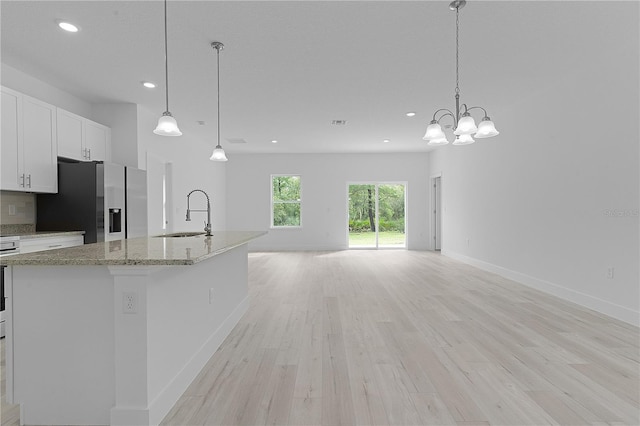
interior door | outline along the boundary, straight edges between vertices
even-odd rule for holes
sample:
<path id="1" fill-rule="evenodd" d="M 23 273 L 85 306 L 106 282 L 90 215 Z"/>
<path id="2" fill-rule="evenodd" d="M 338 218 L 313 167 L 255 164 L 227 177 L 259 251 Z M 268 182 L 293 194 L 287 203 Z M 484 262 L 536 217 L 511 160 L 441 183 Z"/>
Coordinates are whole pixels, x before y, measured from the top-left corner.
<path id="1" fill-rule="evenodd" d="M 441 220 L 442 216 L 441 199 L 441 177 L 437 177 L 433 179 L 433 218 L 434 228 L 433 232 L 434 238 L 434 250 L 441 250 Z"/>

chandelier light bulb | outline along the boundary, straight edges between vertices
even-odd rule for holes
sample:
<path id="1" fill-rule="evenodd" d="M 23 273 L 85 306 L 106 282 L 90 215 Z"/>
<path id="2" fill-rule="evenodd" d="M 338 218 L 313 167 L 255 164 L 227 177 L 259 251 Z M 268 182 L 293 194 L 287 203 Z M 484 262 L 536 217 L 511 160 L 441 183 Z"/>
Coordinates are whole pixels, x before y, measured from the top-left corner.
<path id="1" fill-rule="evenodd" d="M 455 135 L 470 135 L 478 131 L 474 120 L 471 116 L 466 113 L 468 115 L 464 115 L 459 119 L 458 125 L 454 132 Z"/>
<path id="2" fill-rule="evenodd" d="M 440 146 L 448 144 L 450 142 L 445 138 L 447 137 L 443 137 L 441 138 L 433 139 L 428 142 L 428 145 L 433 146 Z"/>
<path id="3" fill-rule="evenodd" d="M 495 136 L 499 134 L 495 127 L 494 123 L 490 119 L 490 118 L 485 116 L 478 126 L 478 130 L 474 137 L 477 138 L 486 138 Z"/>
<path id="4" fill-rule="evenodd" d="M 475 141 L 470 134 L 466 134 L 462 135 L 458 135 L 453 143 L 453 145 L 468 145 L 474 143 Z"/>
<path id="5" fill-rule="evenodd" d="M 423 140 L 427 140 L 440 139 L 445 138 L 445 135 L 441 127 L 437 122 L 436 120 L 433 120 L 427 128 L 426 132 L 423 138 Z"/>
<path id="6" fill-rule="evenodd" d="M 160 118 L 157 126 L 153 133 L 163 136 L 181 136 L 182 134 L 178 127 L 177 122 L 170 112 L 166 111 Z"/>

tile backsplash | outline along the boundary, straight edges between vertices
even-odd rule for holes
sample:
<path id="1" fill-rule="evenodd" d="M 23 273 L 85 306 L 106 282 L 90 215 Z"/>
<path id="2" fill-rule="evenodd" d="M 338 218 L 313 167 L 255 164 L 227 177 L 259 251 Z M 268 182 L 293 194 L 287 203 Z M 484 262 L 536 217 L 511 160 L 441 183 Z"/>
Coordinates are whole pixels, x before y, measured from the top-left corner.
<path id="1" fill-rule="evenodd" d="M 29 225 L 35 225 L 36 217 L 36 195 L 32 193 L 27 193 L 7 191 L 0 191 L 0 225 Z"/>

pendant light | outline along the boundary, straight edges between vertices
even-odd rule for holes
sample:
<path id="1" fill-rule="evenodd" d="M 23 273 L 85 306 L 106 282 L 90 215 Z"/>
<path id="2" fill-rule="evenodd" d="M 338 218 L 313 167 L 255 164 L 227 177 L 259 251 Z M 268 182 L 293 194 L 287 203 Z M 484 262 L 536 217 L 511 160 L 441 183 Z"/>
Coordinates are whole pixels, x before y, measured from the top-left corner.
<path id="1" fill-rule="evenodd" d="M 210 158 L 211 161 L 215 161 L 224 162 L 228 160 L 225 153 L 224 149 L 220 146 L 220 58 L 220 51 L 223 50 L 224 46 L 221 42 L 212 42 L 211 47 L 216 50 L 217 56 L 217 144 Z"/>
<path id="2" fill-rule="evenodd" d="M 167 0 L 164 0 L 164 32 L 165 54 L 165 78 L 166 100 L 166 110 L 160 118 L 157 126 L 153 133 L 163 136 L 181 136 L 182 134 L 178 127 L 176 120 L 169 111 L 169 99 L 168 76 L 168 58 L 167 35 Z"/>
<path id="3" fill-rule="evenodd" d="M 449 8 L 456 12 L 456 62 L 455 113 L 450 110 L 445 108 L 439 109 L 435 112 L 423 138 L 428 141 L 429 146 L 445 145 L 449 143 L 439 122 L 445 117 L 450 116 L 453 120 L 454 134 L 456 137 L 452 145 L 467 145 L 475 142 L 471 134 L 476 138 L 488 138 L 499 134 L 484 108 L 477 106 L 469 107 L 465 104 L 460 105 L 459 72 L 459 10 L 466 5 L 466 0 L 456 0 L 450 3 Z M 484 116 L 478 127 L 470 113 L 470 111 L 475 109 L 482 109 Z M 436 118 L 439 112 L 443 112 L 443 114 Z M 461 114 L 461 107 L 464 109 Z"/>

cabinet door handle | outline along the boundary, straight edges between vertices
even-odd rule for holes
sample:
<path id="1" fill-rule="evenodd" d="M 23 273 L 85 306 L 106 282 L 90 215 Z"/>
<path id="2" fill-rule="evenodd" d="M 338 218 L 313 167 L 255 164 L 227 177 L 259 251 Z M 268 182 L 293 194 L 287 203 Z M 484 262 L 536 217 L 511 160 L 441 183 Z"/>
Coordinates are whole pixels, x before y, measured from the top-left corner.
<path id="1" fill-rule="evenodd" d="M 52 245 L 47 246 L 50 248 L 62 247 L 62 244 L 56 244 Z"/>
<path id="2" fill-rule="evenodd" d="M 27 177 L 27 185 L 30 189 L 31 187 L 31 174 L 28 174 Z"/>
<path id="3" fill-rule="evenodd" d="M 21 182 L 20 180 L 20 185 L 21 187 L 25 187 L 25 174 L 21 174 L 20 178 Z"/>
<path id="4" fill-rule="evenodd" d="M 90 161 L 91 157 L 91 149 L 88 149 L 88 158 Z"/>

